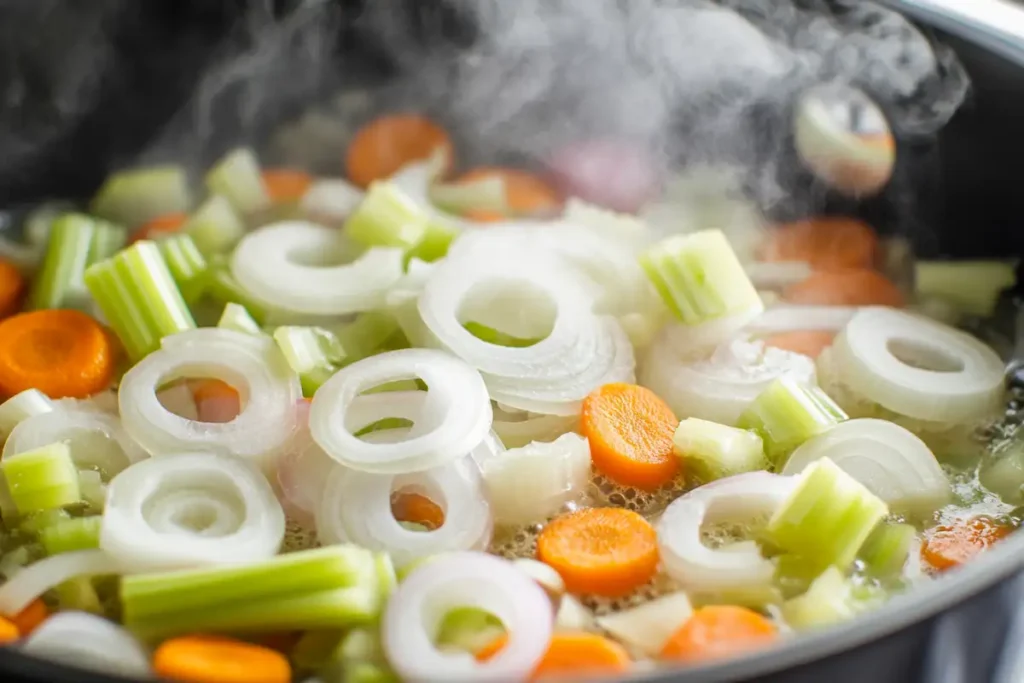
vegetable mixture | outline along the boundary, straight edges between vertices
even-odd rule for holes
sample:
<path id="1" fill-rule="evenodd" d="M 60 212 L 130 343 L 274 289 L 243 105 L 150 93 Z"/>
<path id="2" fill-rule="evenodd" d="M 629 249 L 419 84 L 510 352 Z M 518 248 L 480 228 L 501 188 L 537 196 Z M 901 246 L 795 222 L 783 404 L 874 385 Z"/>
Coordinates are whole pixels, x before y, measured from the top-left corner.
<path id="1" fill-rule="evenodd" d="M 503 681 L 626 675 L 653 666 L 694 666 L 751 652 L 866 613 L 912 585 L 956 568 L 1012 533 L 1024 482 L 1024 451 L 1012 440 L 992 450 L 978 437 L 1004 416 L 1004 362 L 992 349 L 954 324 L 993 312 L 998 293 L 1013 282 L 1013 264 L 942 264 L 887 258 L 900 247 L 854 219 L 817 217 L 765 230 L 737 198 L 725 224 L 671 225 L 673 194 L 666 190 L 637 214 L 615 214 L 568 195 L 559 179 L 511 168 L 458 169 L 455 146 L 443 128 L 416 114 L 378 118 L 360 131 L 343 155 L 349 179 L 313 177 L 299 170 L 261 168 L 252 150 L 236 149 L 206 174 L 200 199 L 184 169 L 171 166 L 127 170 L 110 176 L 86 210 L 58 202 L 37 207 L 24 222 L 24 242 L 5 242 L 0 267 L 0 515 L 0 641 L 27 653 L 121 675 L 203 683 Z"/>

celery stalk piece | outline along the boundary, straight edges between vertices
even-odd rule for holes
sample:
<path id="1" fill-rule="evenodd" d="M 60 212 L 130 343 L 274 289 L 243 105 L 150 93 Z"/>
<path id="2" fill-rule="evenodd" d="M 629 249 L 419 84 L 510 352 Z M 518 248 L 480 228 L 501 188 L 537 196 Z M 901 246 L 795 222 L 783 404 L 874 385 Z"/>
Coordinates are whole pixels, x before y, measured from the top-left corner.
<path id="1" fill-rule="evenodd" d="M 90 207 L 90 213 L 113 222 L 133 228 L 161 215 L 188 211 L 192 202 L 187 174 L 183 168 L 178 166 L 157 166 L 118 172 L 110 176 L 99 190 Z"/>
<path id="2" fill-rule="evenodd" d="M 786 601 L 782 606 L 782 615 L 788 625 L 797 630 L 811 629 L 835 624 L 853 618 L 858 612 L 850 582 L 838 568 L 830 567 L 814 580 L 807 592 L 800 596 Z"/>
<path id="3" fill-rule="evenodd" d="M 989 262 L 968 261 L 962 262 L 939 262 L 917 261 L 915 265 L 915 286 L 919 296 L 934 296 L 951 303 L 964 313 L 981 317 L 989 317 L 994 313 L 997 301 L 1002 291 L 1013 286 L 1016 281 L 1016 263 L 995 261 Z"/>
<path id="4" fill-rule="evenodd" d="M 542 339 L 519 338 L 474 321 L 465 322 L 463 327 L 474 336 L 483 341 L 495 345 L 516 348 L 524 348 L 532 346 L 538 343 Z"/>
<path id="5" fill-rule="evenodd" d="M 352 240 L 365 246 L 399 247 L 408 250 L 413 248 L 422 241 L 426 229 L 428 216 L 415 202 L 399 189 L 390 183 L 384 182 L 374 182 L 370 187 L 362 202 L 345 222 L 343 229 Z"/>
<path id="6" fill-rule="evenodd" d="M 798 477 L 796 487 L 770 519 L 766 528 L 767 540 L 778 548 L 804 558 L 818 567 L 833 565 L 843 569 L 849 566 L 875 527 L 889 512 L 885 503 L 827 457 L 810 464 Z"/>
<path id="7" fill-rule="evenodd" d="M 45 395 L 36 389 L 27 389 L 12 397 L 0 405 L 0 442 L 5 441 L 15 427 L 24 420 L 32 416 L 53 411 L 53 402 Z"/>
<path id="8" fill-rule="evenodd" d="M 344 634 L 339 630 L 307 631 L 296 643 L 289 653 L 289 657 L 299 671 L 315 671 L 320 669 L 330 662 L 333 654 L 341 642 Z"/>
<path id="9" fill-rule="evenodd" d="M 121 226 L 101 220 L 95 222 L 95 233 L 90 248 L 88 260 L 89 266 L 112 256 L 125 246 L 127 239 L 127 231 Z"/>
<path id="10" fill-rule="evenodd" d="M 807 591 L 813 581 L 822 572 L 819 564 L 791 554 L 784 554 L 775 558 L 775 568 L 774 582 L 779 588 L 784 597 L 789 598 L 802 594 Z"/>
<path id="11" fill-rule="evenodd" d="M 240 213 L 247 214 L 266 209 L 270 204 L 270 199 L 263 181 L 259 163 L 253 151 L 246 148 L 239 148 L 229 152 L 208 172 L 205 178 L 206 186 L 212 195 L 223 195 Z"/>
<path id="12" fill-rule="evenodd" d="M 411 259 L 416 258 L 428 263 L 436 261 L 446 256 L 451 244 L 459 234 L 456 227 L 432 217 L 429 218 L 420 241 L 408 252 L 406 263 Z"/>
<path id="13" fill-rule="evenodd" d="M 670 310 L 685 324 L 694 325 L 736 314 L 761 312 L 763 305 L 755 288 L 724 234 L 718 230 L 707 230 L 700 232 L 672 237 L 662 241 L 645 251 L 640 257 L 640 264 Z"/>
<path id="14" fill-rule="evenodd" d="M 91 577 L 77 577 L 64 582 L 57 586 L 56 591 L 60 609 L 65 610 L 82 611 L 100 615 L 104 614 L 103 606 L 94 585 Z"/>
<path id="15" fill-rule="evenodd" d="M 99 537 L 102 518 L 98 516 L 91 517 L 79 517 L 62 520 L 43 528 L 39 533 L 40 540 L 45 551 L 50 555 L 77 550 L 85 550 L 99 547 Z"/>
<path id="16" fill-rule="evenodd" d="M 877 527 L 869 537 L 860 551 L 859 555 L 869 573 L 875 576 L 881 577 L 898 576 L 902 571 L 907 561 L 917 535 L 916 529 L 908 524 L 890 524 L 886 523 Z"/>
<path id="17" fill-rule="evenodd" d="M 385 350 L 396 350 L 408 347 L 408 343 L 395 317 L 386 311 L 369 311 L 359 314 L 352 322 L 338 328 L 335 333 L 346 353 L 346 362 L 351 363 L 371 356 Z"/>
<path id="18" fill-rule="evenodd" d="M 491 614 L 481 609 L 470 607 L 463 607 L 450 610 L 442 619 L 435 638 L 435 644 L 439 649 L 461 651 L 475 654 L 506 632 L 501 621 Z"/>
<path id="19" fill-rule="evenodd" d="M 33 561 L 32 554 L 27 546 L 20 546 L 11 550 L 4 552 L 0 558 L 0 574 L 4 579 L 9 580 Z"/>
<path id="20" fill-rule="evenodd" d="M 231 273 L 227 260 L 221 257 L 210 259 L 205 290 L 208 297 L 221 303 L 236 303 L 243 306 L 258 324 L 263 324 L 270 313 L 269 308 L 253 297 L 239 285 Z"/>
<path id="21" fill-rule="evenodd" d="M 322 384 L 339 370 L 345 357 L 345 351 L 335 335 L 325 329 L 316 327 L 298 327 L 286 326 L 277 328 L 273 333 L 273 337 L 291 367 L 299 376 L 304 395 L 310 398 Z"/>
<path id="22" fill-rule="evenodd" d="M 82 499 L 89 505 L 91 509 L 101 513 L 105 506 L 107 487 L 103 481 L 100 472 L 93 470 L 79 470 L 79 483 Z"/>
<path id="23" fill-rule="evenodd" d="M 680 422 L 673 437 L 674 451 L 701 481 L 708 482 L 742 473 L 766 469 L 768 465 L 761 438 L 753 432 L 696 418 L 687 418 Z"/>
<path id="24" fill-rule="evenodd" d="M 192 215 L 184 228 L 184 232 L 193 239 L 200 252 L 206 255 L 228 252 L 241 238 L 245 232 L 245 225 L 230 202 L 224 196 L 214 195 L 207 199 Z"/>
<path id="25" fill-rule="evenodd" d="M 41 205 L 29 212 L 22 224 L 22 234 L 28 245 L 43 248 L 47 245 L 54 221 L 59 217 L 76 209 L 70 202 L 48 202 Z"/>
<path id="26" fill-rule="evenodd" d="M 185 302 L 191 303 L 197 300 L 202 294 L 207 279 L 206 274 L 208 267 L 206 260 L 191 237 L 186 234 L 175 234 L 162 239 L 156 243 L 172 277 L 177 285 Z"/>
<path id="27" fill-rule="evenodd" d="M 67 443 L 59 442 L 33 450 L 9 456 L 0 461 L 0 471 L 5 479 L 15 507 L 20 514 L 29 514 L 73 504 L 80 501 L 80 492 L 77 472 Z"/>
<path id="28" fill-rule="evenodd" d="M 143 240 L 124 250 L 113 257 L 89 267 L 85 274 L 85 282 L 101 310 L 120 339 L 131 359 L 137 361 L 158 348 L 162 338 L 195 327 L 194 320 L 174 281 L 157 245 L 150 241 Z"/>
<path id="29" fill-rule="evenodd" d="M 87 294 L 83 282 L 83 275 L 88 265 L 93 241 L 97 231 L 96 220 L 80 214 L 67 214 L 58 219 L 53 226 L 50 239 L 39 272 L 34 280 L 29 297 L 29 307 L 33 309 L 62 308 L 83 308 L 87 300 Z"/>
<path id="30" fill-rule="evenodd" d="M 332 662 L 320 672 L 325 683 L 397 683 L 399 679 L 389 668 L 378 636 L 375 631 L 367 628 L 355 628 L 346 634 L 332 654 Z"/>
<path id="31" fill-rule="evenodd" d="M 41 534 L 43 530 L 61 522 L 71 519 L 70 514 L 65 510 L 58 508 L 43 511 L 18 520 L 18 530 L 23 533 L 37 536 Z"/>
<path id="32" fill-rule="evenodd" d="M 781 466 L 792 451 L 807 440 L 848 418 L 841 408 L 823 391 L 815 386 L 805 386 L 789 378 L 780 378 L 767 387 L 740 416 L 737 426 L 757 432 L 762 438 L 766 455 L 777 466 Z"/>
<path id="33" fill-rule="evenodd" d="M 228 329 L 254 335 L 262 335 L 262 330 L 259 325 L 246 310 L 245 306 L 232 302 L 228 302 L 225 306 L 217 326 L 224 329 Z"/>
<path id="34" fill-rule="evenodd" d="M 475 210 L 496 212 L 507 215 L 510 211 L 505 183 L 502 177 L 496 175 L 469 182 L 447 183 L 434 183 L 428 189 L 428 197 L 434 205 L 450 213 L 459 214 Z"/>

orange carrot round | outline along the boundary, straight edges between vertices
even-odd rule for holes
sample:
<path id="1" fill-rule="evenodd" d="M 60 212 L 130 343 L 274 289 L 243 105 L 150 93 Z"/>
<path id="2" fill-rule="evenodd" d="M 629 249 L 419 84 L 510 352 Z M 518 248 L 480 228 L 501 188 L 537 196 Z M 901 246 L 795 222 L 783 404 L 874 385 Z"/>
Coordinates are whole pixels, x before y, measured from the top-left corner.
<path id="1" fill-rule="evenodd" d="M 523 170 L 507 168 L 483 167 L 469 171 L 458 179 L 457 183 L 469 183 L 497 177 L 502 180 L 505 190 L 505 197 L 510 215 L 527 215 L 550 214 L 558 210 L 561 205 L 561 198 L 558 192 L 539 177 Z M 485 222 L 491 220 L 497 212 L 469 212 L 478 219 L 482 217 Z"/>
<path id="2" fill-rule="evenodd" d="M 36 598 L 17 614 L 9 618 L 21 635 L 29 635 L 50 616 L 49 610 L 42 599 Z"/>
<path id="3" fill-rule="evenodd" d="M 767 346 L 805 355 L 813 359 L 817 358 L 821 353 L 833 343 L 836 333 L 829 331 L 809 330 L 807 331 L 795 331 L 779 333 L 766 337 L 763 341 Z"/>
<path id="4" fill-rule="evenodd" d="M 379 118 L 360 129 L 348 148 L 346 156 L 346 169 L 351 182 L 364 188 L 376 180 L 386 179 L 409 163 L 430 158 L 439 147 L 445 151 L 450 165 L 453 155 L 452 143 L 447 132 L 423 116 L 412 114 L 400 114 Z"/>
<path id="5" fill-rule="evenodd" d="M 444 525 L 445 517 L 443 509 L 426 496 L 412 492 L 399 492 L 392 497 L 392 513 L 397 521 L 418 524 L 423 526 L 430 530 L 434 530 Z"/>
<path id="6" fill-rule="evenodd" d="M 659 559 L 656 532 L 649 522 L 637 513 L 621 508 L 587 508 L 561 516 L 550 522 L 539 535 L 537 546 L 537 559 L 549 565 L 558 572 L 570 592 L 616 597 L 627 594 L 651 580 L 656 573 Z"/>
<path id="7" fill-rule="evenodd" d="M 871 227 L 858 220 L 841 217 L 820 217 L 779 226 L 772 231 L 760 255 L 765 261 L 803 261 L 808 263 L 816 270 L 827 270 L 851 268 L 870 268 L 875 262 L 878 252 L 878 239 Z"/>
<path id="8" fill-rule="evenodd" d="M 0 260 L 0 317 L 6 317 L 13 314 L 20 309 L 22 297 L 26 288 L 26 281 L 24 277 L 16 267 L 7 261 Z"/>
<path id="9" fill-rule="evenodd" d="M 18 628 L 12 621 L 0 617 L 0 645 L 7 644 L 18 640 L 22 636 Z"/>
<path id="10" fill-rule="evenodd" d="M 310 174 L 300 170 L 290 169 L 267 169 L 262 172 L 262 180 L 272 203 L 281 203 L 292 202 L 300 200 L 315 180 Z"/>
<path id="11" fill-rule="evenodd" d="M 179 232 L 185 225 L 188 219 L 188 215 L 184 213 L 171 213 L 165 215 L 159 216 L 149 221 L 138 228 L 133 232 L 129 240 L 129 244 L 142 240 L 156 240 L 169 235 Z"/>
<path id="12" fill-rule="evenodd" d="M 83 398 L 99 392 L 110 384 L 113 376 L 115 357 L 108 335 L 102 326 L 86 314 L 72 310 L 40 310 L 16 315 L 0 322 L 0 394 L 10 397 L 32 387 L 53 398 Z"/>
<path id="13" fill-rule="evenodd" d="M 626 673 L 632 661 L 625 649 L 614 641 L 600 635 L 586 632 L 562 632 L 553 634 L 546 651 L 534 670 L 529 680 L 536 681 L 552 678 L 561 679 L 580 677 L 610 676 Z M 508 641 L 508 635 L 502 634 L 475 653 L 475 658 L 482 662 L 490 660 L 504 648 Z"/>
<path id="14" fill-rule="evenodd" d="M 811 305 L 838 306 L 877 306 L 903 307 L 905 303 L 903 294 L 895 284 L 883 275 L 874 270 L 849 270 L 823 271 L 814 273 L 802 282 L 792 285 L 784 290 L 782 299 L 791 303 Z"/>
<path id="15" fill-rule="evenodd" d="M 286 657 L 271 649 L 229 638 L 206 636 L 186 636 L 165 641 L 155 652 L 153 660 L 154 672 L 161 677 L 186 683 L 291 683 L 291 667 Z"/>
<path id="16" fill-rule="evenodd" d="M 198 420 L 202 422 L 219 423 L 225 423 L 235 419 L 241 411 L 241 398 L 239 393 L 235 388 L 223 381 L 212 378 L 190 379 L 188 383 L 196 408 Z"/>
<path id="17" fill-rule="evenodd" d="M 923 560 L 932 567 L 940 571 L 951 569 L 967 562 L 1010 534 L 1013 529 L 988 517 L 980 516 L 974 518 L 936 527 L 925 534 L 925 541 L 921 550 Z"/>
<path id="18" fill-rule="evenodd" d="M 693 663 L 739 655 L 768 645 L 777 639 L 778 633 L 774 624 L 764 616 L 746 608 L 734 606 L 709 606 L 697 610 L 669 639 L 662 649 L 661 658 L 678 662 Z"/>
<path id="19" fill-rule="evenodd" d="M 673 452 L 673 435 L 679 421 L 669 406 L 651 390 L 637 385 L 616 383 L 604 385 L 593 392 L 583 401 L 581 419 L 581 433 L 588 439 L 593 464 L 599 470 L 618 483 L 646 490 L 653 490 L 673 479 L 680 470 L 680 462 Z"/>

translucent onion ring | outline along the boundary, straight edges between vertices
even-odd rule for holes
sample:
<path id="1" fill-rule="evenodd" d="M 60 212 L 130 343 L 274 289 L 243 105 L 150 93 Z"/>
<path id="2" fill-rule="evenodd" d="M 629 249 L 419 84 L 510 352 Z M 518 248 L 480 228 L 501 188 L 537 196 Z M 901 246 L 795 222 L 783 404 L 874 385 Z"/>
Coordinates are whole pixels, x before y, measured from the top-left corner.
<path id="1" fill-rule="evenodd" d="M 383 645 L 388 661 L 403 680 L 412 682 L 445 681 L 453 683 L 475 681 L 499 682 L 525 680 L 545 653 L 553 628 L 551 602 L 539 584 L 506 560 L 485 553 L 456 552 L 443 555 L 413 571 L 399 586 L 388 602 L 382 622 Z M 443 652 L 437 649 L 432 640 L 446 614 L 459 607 L 472 607 L 488 612 L 500 620 L 508 633 L 508 640 L 499 652 L 485 662 L 478 662 L 471 653 L 459 652 Z"/>
<path id="2" fill-rule="evenodd" d="M 18 614 L 35 599 L 62 583 L 73 578 L 125 573 L 125 567 L 119 562 L 102 550 L 80 550 L 57 554 L 46 558 L 24 568 L 0 586 L 0 614 L 11 615 Z"/>
<path id="3" fill-rule="evenodd" d="M 793 490 L 795 479 L 763 472 L 752 472 L 716 481 L 693 490 L 672 502 L 664 512 L 657 525 L 660 556 L 666 572 L 688 591 L 703 593 L 716 593 L 770 585 L 774 575 L 774 564 L 762 556 L 756 545 L 714 551 L 701 542 L 701 527 L 706 523 L 733 521 L 749 521 L 772 514 Z"/>
<path id="4" fill-rule="evenodd" d="M 276 474 L 276 482 L 281 502 L 287 517 L 307 529 L 315 529 L 315 511 L 322 498 L 323 490 L 332 471 L 341 466 L 317 445 L 309 431 L 308 426 L 309 403 L 303 400 L 299 402 L 297 409 L 299 428 L 285 452 L 277 461 Z"/>
<path id="5" fill-rule="evenodd" d="M 139 679 L 149 679 L 152 675 L 148 652 L 138 641 L 123 628 L 102 617 L 90 613 L 68 611 L 52 615 L 30 634 L 20 648 L 25 654 L 103 673 Z"/>
<path id="6" fill-rule="evenodd" d="M 494 408 L 494 418 L 493 429 L 506 448 L 518 448 L 534 441 L 549 442 L 564 434 L 575 430 L 579 421 L 577 416 L 565 416 L 537 414 L 516 410 L 500 404 Z"/>
<path id="7" fill-rule="evenodd" d="M 220 328 L 202 328 L 181 333 L 164 339 L 162 348 L 143 359 L 125 374 L 119 388 L 119 406 L 124 429 L 151 454 L 159 455 L 197 450 L 209 450 L 241 457 L 268 471 L 274 457 L 286 446 L 296 427 L 296 405 L 302 394 L 298 379 L 271 339 Z M 157 389 L 170 381 L 188 377 L 212 377 L 230 384 L 239 391 L 243 409 L 235 419 L 224 423 L 208 423 L 189 420 L 170 412 L 161 405 L 156 395 Z"/>
<path id="8" fill-rule="evenodd" d="M 100 537 L 100 547 L 125 566 L 140 570 L 162 570 L 249 562 L 270 558 L 278 552 L 285 533 L 285 517 L 272 489 L 262 474 L 241 460 L 228 456 L 200 452 L 172 455 L 146 460 L 127 469 L 110 482 Z"/>
<path id="9" fill-rule="evenodd" d="M 314 254 L 325 255 L 339 252 L 342 238 L 338 230 L 303 221 L 288 221 L 270 225 L 253 231 L 243 238 L 232 255 L 231 270 L 238 283 L 250 294 L 274 308 L 300 314 L 319 315 L 344 315 L 382 307 L 386 292 L 402 277 L 402 250 L 395 248 L 370 248 L 350 264 L 329 266 L 307 265 L 294 261 L 295 254 Z"/>
<path id="10" fill-rule="evenodd" d="M 454 462 L 480 444 L 491 429 L 492 411 L 483 379 L 473 368 L 445 352 L 425 349 L 408 349 L 384 353 L 349 365 L 330 378 L 316 393 L 310 413 L 310 429 L 314 439 L 326 453 L 345 466 L 356 470 L 380 474 L 399 474 L 430 469 Z M 415 423 L 407 440 L 392 444 L 374 444 L 355 437 L 353 424 L 359 416 L 348 417 L 349 410 L 359 411 L 367 402 L 355 400 L 367 390 L 390 382 L 420 378 L 430 387 L 425 400 L 412 419 Z M 365 397 L 397 406 L 405 405 L 391 392 Z M 391 413 L 389 417 L 405 417 Z"/>

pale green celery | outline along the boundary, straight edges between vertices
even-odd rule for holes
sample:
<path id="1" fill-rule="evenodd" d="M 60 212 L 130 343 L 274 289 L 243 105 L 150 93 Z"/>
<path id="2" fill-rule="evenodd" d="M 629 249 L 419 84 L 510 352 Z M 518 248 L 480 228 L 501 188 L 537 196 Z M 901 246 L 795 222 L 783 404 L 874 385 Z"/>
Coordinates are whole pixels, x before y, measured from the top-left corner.
<path id="1" fill-rule="evenodd" d="M 224 329 L 228 329 L 254 335 L 258 335 L 262 334 L 262 330 L 259 325 L 248 312 L 244 306 L 233 302 L 228 302 L 225 306 L 222 314 L 218 322 L 217 327 Z"/>
<path id="2" fill-rule="evenodd" d="M 8 456 L 0 462 L 0 471 L 3 475 L 18 513 L 24 515 L 74 504 L 81 500 L 77 472 L 67 443 L 59 442 L 33 450 Z"/>
<path id="3" fill-rule="evenodd" d="M 33 282 L 29 297 L 29 307 L 33 309 L 66 308 L 82 308 L 88 300 L 83 281 L 83 276 L 88 266 L 92 244 L 97 232 L 97 223 L 93 218 L 79 214 L 67 214 L 56 220 L 39 272 Z"/>
<path id="4" fill-rule="evenodd" d="M 399 679 L 389 668 L 378 636 L 375 631 L 368 628 L 357 628 L 348 632 L 338 645 L 332 655 L 332 663 L 322 669 L 321 676 L 326 683 L 398 683 Z"/>
<path id="5" fill-rule="evenodd" d="M 976 261 L 946 262 L 917 261 L 915 265 L 915 287 L 919 296 L 934 296 L 951 303 L 964 313 L 981 317 L 990 317 L 994 312 L 1001 291 L 1013 286 L 1016 281 L 1016 263 L 1004 261 L 980 262 Z"/>
<path id="6" fill-rule="evenodd" d="M 88 261 L 89 265 L 103 260 L 115 254 L 125 246 L 128 237 L 127 232 L 123 227 L 106 221 L 98 220 L 95 224 L 95 233 L 90 246 Z"/>
<path id="7" fill-rule="evenodd" d="M 18 529 L 23 533 L 38 536 L 47 528 L 72 518 L 67 511 L 59 508 L 46 510 L 23 518 L 18 520 Z"/>
<path id="8" fill-rule="evenodd" d="M 651 247 L 640 256 L 640 264 L 669 309 L 685 324 L 692 325 L 761 308 L 762 304 L 756 290 L 724 234 L 718 230 L 708 230 L 669 238 Z"/>
<path id="9" fill-rule="evenodd" d="M 502 623 L 497 617 L 481 609 L 469 607 L 455 608 L 447 613 L 442 620 L 435 637 L 435 645 L 440 649 L 453 649 L 475 654 L 506 632 Z"/>
<path id="10" fill-rule="evenodd" d="M 207 296 L 221 303 L 236 303 L 244 307 L 257 323 L 264 324 L 269 314 L 268 308 L 249 294 L 246 290 L 239 285 L 231 273 L 229 265 L 226 259 L 222 257 L 215 257 L 210 259 L 205 292 Z"/>
<path id="11" fill-rule="evenodd" d="M 798 477 L 793 491 L 771 517 L 765 531 L 768 540 L 776 547 L 801 557 L 821 568 L 831 565 L 844 569 L 850 565 L 874 528 L 889 512 L 885 503 L 828 458 L 822 458 L 809 465 Z"/>
<path id="12" fill-rule="evenodd" d="M 451 244 L 459 234 L 458 230 L 451 225 L 434 217 L 430 217 L 426 225 L 420 241 L 406 254 L 406 265 L 413 259 L 419 259 L 425 262 L 433 262 L 445 257 Z"/>
<path id="13" fill-rule="evenodd" d="M 194 241 L 188 234 L 174 234 L 161 239 L 156 243 L 172 277 L 177 285 L 182 297 L 186 303 L 191 303 L 201 296 L 207 280 L 206 273 L 208 266 L 206 260 Z"/>
<path id="14" fill-rule="evenodd" d="M 211 194 L 224 196 L 240 213 L 253 213 L 267 208 L 271 203 L 263 181 L 259 162 L 252 150 L 245 148 L 237 148 L 226 155 L 206 174 L 205 183 Z"/>
<path id="15" fill-rule="evenodd" d="M 277 327 L 273 334 L 274 339 L 294 372 L 299 375 L 304 395 L 310 398 L 322 384 L 339 370 L 345 357 L 345 351 L 335 335 L 325 329 L 317 327 L 286 327 Z"/>
<path id="16" fill-rule="evenodd" d="M 869 537 L 860 551 L 859 555 L 869 573 L 875 576 L 882 577 L 897 576 L 901 573 L 910 553 L 917 535 L 916 529 L 908 524 L 892 524 L 886 523 L 878 526 Z"/>
<path id="17" fill-rule="evenodd" d="M 775 558 L 775 570 L 774 581 L 784 597 L 790 598 L 804 593 L 821 572 L 821 566 L 815 562 L 810 562 L 798 556 L 790 554 L 784 554 Z"/>
<path id="18" fill-rule="evenodd" d="M 696 418 L 689 418 L 680 422 L 673 437 L 674 451 L 686 464 L 688 471 L 692 471 L 701 481 L 708 482 L 742 473 L 766 469 L 768 465 L 761 438 L 753 432 Z"/>
<path id="19" fill-rule="evenodd" d="M 0 559 L 0 576 L 9 580 L 33 561 L 33 557 L 31 552 L 27 546 L 20 546 L 11 550 L 4 552 Z"/>
<path id="20" fill-rule="evenodd" d="M 101 310 L 120 339 L 131 359 L 136 362 L 158 348 L 163 337 L 175 334 L 196 327 L 193 318 L 155 242 L 143 240 L 122 251 L 113 257 L 89 267 L 85 274 L 85 283 Z"/>
<path id="21" fill-rule="evenodd" d="M 76 577 L 57 586 L 56 591 L 60 609 L 65 610 L 82 611 L 100 615 L 104 614 L 102 603 L 90 577 Z"/>
<path id="22" fill-rule="evenodd" d="M 414 425 L 412 421 L 402 418 L 384 418 L 357 431 L 353 436 L 361 437 L 373 432 L 390 430 L 395 429 L 410 428 Z"/>
<path id="23" fill-rule="evenodd" d="M 459 214 L 474 210 L 495 212 L 506 214 L 510 212 L 504 180 L 498 174 L 470 182 L 452 183 L 434 183 L 428 189 L 428 196 L 432 204 L 450 213 Z"/>
<path id="24" fill-rule="evenodd" d="M 346 354 L 346 362 L 351 363 L 379 353 L 384 350 L 396 350 L 408 347 L 408 343 L 396 319 L 391 313 L 384 311 L 368 311 L 358 315 L 352 322 L 339 327 L 334 331 Z"/>
<path id="25" fill-rule="evenodd" d="M 818 628 L 846 621 L 856 616 L 858 612 L 857 602 L 853 595 L 852 584 L 838 567 L 830 567 L 813 581 L 808 590 L 804 594 L 786 601 L 781 608 L 783 618 L 790 627 L 799 630 Z"/>
<path id="26" fill-rule="evenodd" d="M 374 182 L 370 187 L 361 203 L 345 222 L 343 230 L 353 241 L 365 246 L 398 247 L 409 250 L 421 242 L 425 234 L 428 217 L 425 211 L 420 207 L 402 191 L 388 182 Z"/>
<path id="27" fill-rule="evenodd" d="M 32 416 L 52 411 L 53 403 L 48 397 L 35 388 L 22 391 L 1 404 L 0 405 L 0 442 L 5 441 L 15 427 L 24 420 Z"/>
<path id="28" fill-rule="evenodd" d="M 291 661 L 299 671 L 315 671 L 320 669 L 331 661 L 332 657 L 342 640 L 344 633 L 337 630 L 326 630 L 322 631 L 308 631 L 299 639 L 289 653 Z"/>
<path id="29" fill-rule="evenodd" d="M 760 609 L 770 605 L 778 605 L 782 600 L 783 594 L 777 587 L 770 585 L 752 585 L 741 588 L 733 588 L 726 591 L 697 593 L 693 593 L 691 597 L 694 605 L 698 606 L 719 605 L 734 605 L 746 607 L 753 609 Z"/>
<path id="30" fill-rule="evenodd" d="M 67 202 L 54 202 L 44 204 L 32 210 L 27 216 L 22 224 L 22 234 L 29 245 L 42 248 L 47 245 L 54 221 L 60 216 L 74 211 L 73 205 Z"/>
<path id="31" fill-rule="evenodd" d="M 474 336 L 484 342 L 494 345 L 516 348 L 524 348 L 532 346 L 543 340 L 540 339 L 519 338 L 474 321 L 470 321 L 463 324 L 463 327 Z"/>
<path id="32" fill-rule="evenodd" d="M 111 175 L 100 189 L 90 206 L 90 213 L 122 225 L 133 228 L 162 215 L 189 211 L 192 202 L 187 173 L 180 166 L 158 166 L 124 171 Z"/>
<path id="33" fill-rule="evenodd" d="M 245 225 L 230 202 L 224 196 L 212 195 L 190 217 L 184 228 L 184 232 L 192 238 L 200 252 L 207 256 L 229 251 L 241 238 L 245 232 Z"/>
<path id="34" fill-rule="evenodd" d="M 78 474 L 79 478 L 79 484 L 82 498 L 94 511 L 101 512 L 105 506 L 107 487 L 103 480 L 100 472 L 93 470 L 79 470 Z"/>
<path id="35" fill-rule="evenodd" d="M 1009 447 L 1002 452 L 986 456 L 979 470 L 979 481 L 987 489 L 999 495 L 1004 502 L 1011 505 L 1018 505 L 1024 502 L 1024 443 L 1017 439 L 1010 443 Z"/>
<path id="36" fill-rule="evenodd" d="M 795 448 L 812 437 L 847 419 L 847 414 L 819 387 L 803 385 L 788 378 L 780 378 L 767 387 L 740 416 L 737 427 L 756 431 L 763 440 L 765 453 L 774 465 L 781 466 Z"/>
<path id="37" fill-rule="evenodd" d="M 99 547 L 99 540 L 102 518 L 98 516 L 78 517 L 59 521 L 42 529 L 39 533 L 40 541 L 47 554 L 52 555 L 70 551 L 90 549 Z"/>

